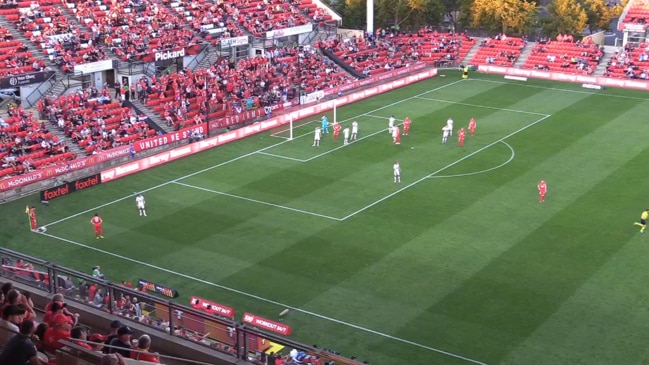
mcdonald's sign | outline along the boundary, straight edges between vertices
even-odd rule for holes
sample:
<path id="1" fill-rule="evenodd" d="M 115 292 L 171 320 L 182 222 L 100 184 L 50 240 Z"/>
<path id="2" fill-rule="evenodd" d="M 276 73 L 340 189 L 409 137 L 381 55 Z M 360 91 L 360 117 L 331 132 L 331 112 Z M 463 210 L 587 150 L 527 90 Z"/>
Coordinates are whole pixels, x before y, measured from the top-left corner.
<path id="1" fill-rule="evenodd" d="M 152 292 L 166 297 L 173 298 L 177 298 L 179 295 L 178 291 L 172 288 L 166 287 L 150 281 L 142 279 L 138 279 L 138 286 L 137 284 L 138 289 L 144 289 L 148 292 Z"/>

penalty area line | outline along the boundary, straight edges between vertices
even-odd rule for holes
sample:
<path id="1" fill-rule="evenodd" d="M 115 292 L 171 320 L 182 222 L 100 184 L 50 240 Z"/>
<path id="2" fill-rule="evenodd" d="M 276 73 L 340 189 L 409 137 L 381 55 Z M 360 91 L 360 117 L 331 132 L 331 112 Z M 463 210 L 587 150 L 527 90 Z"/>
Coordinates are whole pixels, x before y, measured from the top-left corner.
<path id="1" fill-rule="evenodd" d="M 435 102 L 466 106 L 481 108 L 494 110 L 510 112 L 517 113 L 528 114 L 542 116 L 549 116 L 548 114 L 535 112 L 526 111 L 513 109 L 502 108 L 483 105 L 474 104 L 459 102 L 444 100 L 425 97 L 418 97 L 419 99 L 431 101 Z"/>
<path id="2" fill-rule="evenodd" d="M 233 194 L 210 189 L 180 182 L 174 182 L 174 184 L 180 185 L 185 187 L 199 190 L 242 200 L 272 207 L 291 211 L 304 214 L 332 220 L 336 221 L 340 221 L 340 218 L 338 218 L 322 214 L 299 209 L 272 203 L 237 195 Z"/>
<path id="3" fill-rule="evenodd" d="M 307 160 L 296 158 L 280 155 L 265 152 L 261 151 L 263 152 L 258 152 L 257 154 L 269 156 L 277 158 L 285 159 L 298 162 L 306 162 Z"/>
<path id="4" fill-rule="evenodd" d="M 283 308 L 287 308 L 293 311 L 351 328 L 405 344 L 409 345 L 457 359 L 470 363 L 478 365 L 488 365 L 487 363 L 447 351 L 429 346 L 405 339 L 394 336 L 375 330 L 321 314 L 263 297 L 237 289 L 222 285 L 169 269 L 99 248 L 44 232 L 35 232 L 41 235 L 76 246 L 81 247 L 126 261 L 170 274 L 203 284 L 247 297 Z"/>

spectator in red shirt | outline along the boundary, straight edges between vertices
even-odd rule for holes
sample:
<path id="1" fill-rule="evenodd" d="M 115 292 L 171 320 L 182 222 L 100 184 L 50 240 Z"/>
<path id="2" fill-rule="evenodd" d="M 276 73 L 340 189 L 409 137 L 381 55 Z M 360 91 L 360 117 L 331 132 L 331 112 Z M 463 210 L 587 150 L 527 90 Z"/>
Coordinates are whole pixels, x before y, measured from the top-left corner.
<path id="1" fill-rule="evenodd" d="M 44 343 L 51 348 L 55 349 L 59 349 L 64 346 L 57 341 L 61 340 L 69 340 L 71 337 L 71 330 L 72 326 L 70 322 L 69 318 L 62 314 L 58 314 L 52 319 L 52 324 L 46 331 L 44 337 Z"/>

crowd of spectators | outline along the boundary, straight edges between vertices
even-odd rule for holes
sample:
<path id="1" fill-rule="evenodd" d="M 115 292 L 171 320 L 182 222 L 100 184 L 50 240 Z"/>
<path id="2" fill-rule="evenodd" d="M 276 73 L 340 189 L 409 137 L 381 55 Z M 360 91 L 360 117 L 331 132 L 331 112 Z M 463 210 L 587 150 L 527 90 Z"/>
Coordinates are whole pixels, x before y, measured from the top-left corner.
<path id="1" fill-rule="evenodd" d="M 0 363 L 5 364 L 24 363 L 29 360 L 31 364 L 56 364 L 55 351 L 66 346 L 59 341 L 64 340 L 83 348 L 105 354 L 118 354 L 120 358 L 130 358 L 136 360 L 159 363 L 159 355 L 150 351 L 152 342 L 151 337 L 145 333 L 136 339 L 132 338 L 135 331 L 118 320 L 113 320 L 110 324 L 110 331 L 104 335 L 98 332 L 91 333 L 91 329 L 80 322 L 80 317 L 78 313 L 73 313 L 68 310 L 64 295 L 60 294 L 55 294 L 46 306 L 44 315 L 39 320 L 28 292 L 24 294 L 14 288 L 11 283 L 4 283 L 0 289 L 0 299 L 2 316 L 0 320 Z M 14 361 L 20 358 L 20 362 Z"/>
<path id="2" fill-rule="evenodd" d="M 75 93 L 58 97 L 51 95 L 39 101 L 38 107 L 43 117 L 47 119 L 68 137 L 85 150 L 87 154 L 95 154 L 111 148 L 131 143 L 136 140 L 155 135 L 156 131 L 150 127 L 145 118 L 138 115 L 134 109 L 123 106 L 123 101 L 112 100 L 107 84 L 99 91 L 93 86 Z"/>
<path id="3" fill-rule="evenodd" d="M 598 45 L 594 44 L 589 37 L 584 41 L 574 42 L 573 37 L 569 35 L 558 35 L 556 41 L 553 41 L 548 38 L 541 38 L 534 47 L 531 53 L 522 68 L 532 68 L 540 70 L 553 71 L 569 73 L 578 73 L 588 75 L 592 74 L 603 56 L 603 52 Z"/>
<path id="4" fill-rule="evenodd" d="M 485 64 L 512 67 L 518 58 L 528 42 L 526 37 L 522 37 L 520 38 L 508 36 L 504 34 L 499 34 L 494 37 L 488 37 L 480 41 L 479 49 L 471 61 L 474 64 Z"/>
<path id="5" fill-rule="evenodd" d="M 214 46 L 218 39 L 242 36 L 243 32 L 238 26 L 236 21 L 239 11 L 232 3 L 220 1 L 215 3 L 207 2 L 203 0 L 179 0 L 169 4 L 179 15 L 192 17 L 190 23 L 195 32 L 200 33 L 205 39 L 210 40 Z"/>
<path id="6" fill-rule="evenodd" d="M 8 29 L 0 27 L 0 77 L 13 76 L 31 72 L 44 70 L 45 66 L 44 63 L 33 56 L 32 52 L 29 52 L 27 47 L 19 41 L 15 41 L 13 36 Z"/>
<path id="7" fill-rule="evenodd" d="M 91 29 L 93 41 L 97 44 L 103 43 L 124 61 L 136 61 L 149 54 L 157 52 L 178 49 L 197 44 L 199 40 L 194 37 L 194 32 L 184 28 L 185 20 L 175 14 L 168 8 L 162 4 L 155 1 L 146 0 L 136 3 L 128 3 L 114 2 L 106 0 L 100 5 L 90 2 L 80 2 L 70 9 L 75 15 L 79 22 L 84 23 Z"/>
<path id="8" fill-rule="evenodd" d="M 640 43 L 637 47 L 628 43 L 624 48 L 618 48 L 609 61 L 604 75 L 609 77 L 648 80 L 649 78 L 649 43 Z"/>
<path id="9" fill-rule="evenodd" d="M 267 49 L 264 57 L 259 56 L 247 59 L 242 59 L 235 63 L 223 58 L 208 68 L 195 70 L 185 69 L 176 73 L 141 81 L 146 92 L 147 105 L 155 108 L 168 123 L 178 129 L 189 124 L 201 123 L 208 113 L 212 119 L 213 113 L 235 115 L 247 109 L 255 109 L 287 102 L 297 97 L 299 88 L 307 93 L 334 87 L 353 81 L 352 77 L 339 69 L 335 63 L 320 55 L 317 49 L 310 47 L 283 47 Z"/>
<path id="10" fill-rule="evenodd" d="M 422 27 L 419 31 L 413 32 L 394 29 L 379 29 L 374 34 L 366 32 L 362 38 L 355 36 L 341 41 L 337 39 L 321 44 L 332 51 L 334 55 L 349 65 L 357 71 L 367 76 L 408 66 L 421 61 L 433 64 L 438 67 L 449 66 L 457 62 L 465 56 L 476 41 L 467 34 L 458 34 L 453 32 L 445 33 L 440 33 L 432 27 Z"/>
<path id="11" fill-rule="evenodd" d="M 38 168 L 53 166 L 58 164 L 65 163 L 69 160 L 74 158 L 74 154 L 69 151 L 64 141 L 60 141 L 56 135 L 50 133 L 45 123 L 37 121 L 37 117 L 16 105 L 11 105 L 8 110 L 7 117 L 0 116 L 0 159 L 1 163 L 0 178 L 30 172 Z"/>
<path id="12" fill-rule="evenodd" d="M 5 14 L 8 20 L 14 22 L 17 28 L 25 34 L 31 41 L 39 46 L 49 58 L 66 72 L 72 72 L 75 65 L 96 61 L 108 58 L 100 47 L 94 45 L 88 34 L 81 33 L 63 14 L 62 6 L 53 6 L 47 1 L 34 1 L 26 8 L 15 9 L 17 14 Z M 44 62 L 36 58 L 28 59 L 24 58 L 13 60 L 25 71 L 43 71 L 46 67 Z"/>
<path id="13" fill-rule="evenodd" d="M 310 22 L 309 18 L 302 13 L 299 6 L 303 4 L 301 0 L 235 0 L 234 3 L 238 10 L 232 14 L 240 25 L 257 37 L 263 36 L 265 32 L 293 27 L 306 24 Z"/>

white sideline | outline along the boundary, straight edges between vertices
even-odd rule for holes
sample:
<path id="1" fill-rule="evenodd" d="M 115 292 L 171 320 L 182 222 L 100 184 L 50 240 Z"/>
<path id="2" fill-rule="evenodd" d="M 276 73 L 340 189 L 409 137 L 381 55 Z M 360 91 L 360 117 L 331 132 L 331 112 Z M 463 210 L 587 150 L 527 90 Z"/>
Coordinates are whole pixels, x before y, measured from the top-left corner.
<path id="1" fill-rule="evenodd" d="M 153 190 L 170 184 L 202 173 L 225 165 L 231 163 L 267 150 L 291 141 L 289 140 L 283 140 L 283 141 L 237 157 L 198 171 L 189 174 L 154 186 L 140 191 L 137 193 L 141 193 Z M 341 121 L 342 122 L 348 121 L 401 103 L 456 84 L 466 80 L 458 80 L 444 85 L 401 100 L 397 101 L 345 120 Z M 129 194 L 129 195 L 83 211 L 44 225 L 43 227 L 49 227 L 76 217 L 119 202 L 134 196 L 136 194 Z M 309 134 L 305 134 L 295 138 L 299 138 Z"/>
<path id="2" fill-rule="evenodd" d="M 547 115 L 542 118 L 519 129 L 487 145 L 455 161 L 439 169 L 434 172 L 419 179 L 399 189 L 392 193 L 387 195 L 344 217 L 340 219 L 344 221 L 366 210 L 371 208 L 380 203 L 404 191 L 409 188 L 414 186 L 423 181 L 473 156 L 482 151 L 486 150 L 494 145 L 502 142 L 506 139 L 519 133 L 547 119 L 551 115 Z"/>
<path id="3" fill-rule="evenodd" d="M 468 106 L 488 109 L 505 111 L 509 112 L 529 114 L 543 116 L 547 116 L 548 114 L 520 110 L 503 108 L 481 105 L 466 103 L 452 101 L 436 99 L 424 97 L 417 97 L 420 99 L 426 100 L 443 103 L 448 103 L 452 104 Z"/>
<path id="4" fill-rule="evenodd" d="M 187 279 L 234 293 L 263 302 L 275 305 L 282 308 L 287 308 L 297 312 L 359 330 L 368 333 L 433 352 L 437 353 L 478 365 L 489 365 L 483 362 L 440 349 L 425 345 L 412 341 L 387 334 L 351 323 L 293 306 L 270 299 L 229 287 L 192 276 L 118 254 L 95 247 L 53 235 L 49 233 L 39 231 L 37 233 L 47 237 L 65 242 L 76 246 L 81 247 L 143 266 L 154 269 Z"/>
<path id="5" fill-rule="evenodd" d="M 276 208 L 288 210 L 296 212 L 328 219 L 338 221 L 341 219 L 326 215 L 308 211 L 290 207 L 272 203 L 258 200 L 233 194 L 210 189 L 197 186 L 180 182 L 174 182 L 174 184 L 180 185 L 189 188 L 191 188 L 229 197 L 243 200 L 264 205 L 271 206 Z"/>

